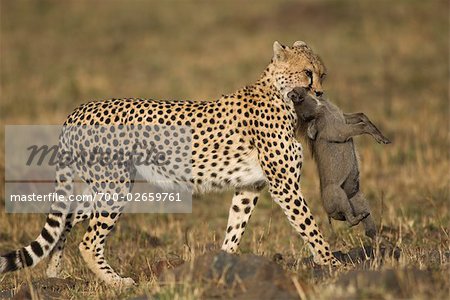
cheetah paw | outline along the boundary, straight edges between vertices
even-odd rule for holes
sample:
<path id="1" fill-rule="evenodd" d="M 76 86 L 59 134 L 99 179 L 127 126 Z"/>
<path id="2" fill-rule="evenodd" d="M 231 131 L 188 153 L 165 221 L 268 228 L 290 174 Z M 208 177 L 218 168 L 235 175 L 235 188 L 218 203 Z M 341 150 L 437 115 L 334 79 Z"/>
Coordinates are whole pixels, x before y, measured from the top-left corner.
<path id="1" fill-rule="evenodd" d="M 330 265 L 333 266 L 341 266 L 342 264 L 337 258 L 333 256 L 330 261 Z"/>
<path id="2" fill-rule="evenodd" d="M 119 287 L 130 287 L 136 285 L 135 281 L 132 278 L 128 277 L 124 277 L 126 278 L 121 278 L 117 279 L 112 282 L 112 285 Z"/>
<path id="3" fill-rule="evenodd" d="M 49 268 L 46 270 L 46 274 L 48 278 L 62 278 L 62 273 L 60 269 L 53 268 Z"/>
<path id="4" fill-rule="evenodd" d="M 326 257 L 314 256 L 314 263 L 318 265 L 325 266 L 327 265 L 332 266 L 339 266 L 343 264 L 336 258 L 332 254 L 331 257 Z"/>

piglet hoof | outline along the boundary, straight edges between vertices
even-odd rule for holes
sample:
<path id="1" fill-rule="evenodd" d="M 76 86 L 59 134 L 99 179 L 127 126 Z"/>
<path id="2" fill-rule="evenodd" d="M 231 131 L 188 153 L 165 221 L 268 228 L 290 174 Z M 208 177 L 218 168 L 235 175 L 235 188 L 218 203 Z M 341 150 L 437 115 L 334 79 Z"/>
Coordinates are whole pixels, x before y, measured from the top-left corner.
<path id="1" fill-rule="evenodd" d="M 382 135 L 376 135 L 375 138 L 378 143 L 383 144 L 390 144 L 391 142 L 388 138 Z"/>
<path id="2" fill-rule="evenodd" d="M 365 235 L 370 238 L 370 239 L 375 240 L 375 239 L 377 235 L 377 233 L 375 229 L 369 229 L 365 230 Z"/>
<path id="3" fill-rule="evenodd" d="M 352 219 L 348 218 L 347 220 L 349 224 L 350 227 L 352 227 L 359 224 L 359 223 L 370 215 L 370 213 L 366 212 L 359 214 L 353 218 Z"/>

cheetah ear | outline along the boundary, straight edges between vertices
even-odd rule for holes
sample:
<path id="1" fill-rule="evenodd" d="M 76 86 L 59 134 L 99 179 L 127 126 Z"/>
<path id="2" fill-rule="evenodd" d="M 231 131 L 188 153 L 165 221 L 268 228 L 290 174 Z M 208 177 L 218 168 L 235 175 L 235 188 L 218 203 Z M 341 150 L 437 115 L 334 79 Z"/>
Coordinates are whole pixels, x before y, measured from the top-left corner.
<path id="1" fill-rule="evenodd" d="M 273 45 L 273 50 L 274 54 L 273 59 L 275 61 L 285 61 L 287 57 L 289 48 L 281 44 L 277 41 L 275 41 Z"/>
<path id="2" fill-rule="evenodd" d="M 293 47 L 308 47 L 306 43 L 302 41 L 296 41 L 295 43 L 294 41 Z"/>
<path id="3" fill-rule="evenodd" d="M 313 120 L 308 123 L 307 134 L 307 135 L 311 140 L 315 140 L 318 132 L 315 120 Z"/>

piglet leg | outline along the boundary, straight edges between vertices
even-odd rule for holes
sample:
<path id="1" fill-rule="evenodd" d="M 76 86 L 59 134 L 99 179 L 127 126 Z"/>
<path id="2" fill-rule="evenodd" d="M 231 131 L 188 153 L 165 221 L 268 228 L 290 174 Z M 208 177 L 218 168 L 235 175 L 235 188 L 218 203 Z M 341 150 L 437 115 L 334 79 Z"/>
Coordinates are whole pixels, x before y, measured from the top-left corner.
<path id="1" fill-rule="evenodd" d="M 365 230 L 365 234 L 372 239 L 374 239 L 376 235 L 377 230 L 372 216 L 368 201 L 366 199 L 363 193 L 359 191 L 349 200 L 351 205 L 352 206 L 355 213 L 355 215 L 362 214 L 367 214 L 367 217 L 362 220 Z"/>
<path id="2" fill-rule="evenodd" d="M 350 226 L 354 226 L 358 224 L 367 217 L 368 217 L 369 213 L 364 212 L 355 214 L 351 206 L 348 198 L 346 194 L 342 188 L 338 185 L 330 184 L 323 189 L 322 194 L 322 201 L 323 199 L 325 209 L 330 217 L 337 220 L 346 220 Z"/>

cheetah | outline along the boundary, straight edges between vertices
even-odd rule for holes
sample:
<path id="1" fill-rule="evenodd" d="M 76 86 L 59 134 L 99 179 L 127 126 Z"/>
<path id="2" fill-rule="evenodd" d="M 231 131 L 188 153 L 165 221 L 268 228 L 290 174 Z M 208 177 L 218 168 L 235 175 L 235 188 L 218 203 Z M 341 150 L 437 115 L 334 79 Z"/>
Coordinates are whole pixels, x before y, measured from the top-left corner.
<path id="1" fill-rule="evenodd" d="M 171 173 L 166 169 L 160 169 L 157 173 L 177 184 L 183 184 L 200 193 L 206 190 L 234 189 L 222 250 L 231 253 L 236 252 L 245 229 L 263 187 L 267 186 L 272 199 L 281 207 L 291 225 L 309 247 L 316 263 L 323 265 L 339 265 L 320 231 L 300 189 L 300 179 L 303 160 L 302 146 L 296 139 L 296 129 L 297 117 L 292 97 L 297 88 L 306 88 L 312 97 L 322 96 L 322 85 L 326 72 L 323 62 L 305 42 L 298 41 L 289 47 L 274 41 L 273 48 L 273 58 L 258 80 L 253 84 L 213 101 L 169 101 L 138 99 L 112 99 L 87 103 L 80 106 L 71 113 L 64 124 L 59 141 L 58 153 L 61 157 L 65 151 L 81 148 L 81 143 L 93 143 L 95 137 L 77 130 L 75 126 L 145 126 L 161 126 L 166 126 L 167 132 L 177 126 L 188 126 L 191 132 L 191 178 Z M 87 230 L 79 247 L 83 259 L 96 276 L 108 284 L 119 286 L 134 285 L 134 279 L 121 277 L 107 262 L 104 256 L 104 243 L 123 210 L 125 203 L 121 202 L 108 203 L 97 201 L 90 206 L 72 211 L 64 201 L 53 204 L 40 235 L 31 244 L 0 257 L 0 273 L 33 266 L 49 255 L 48 277 L 60 276 L 62 254 L 67 236 L 73 226 L 84 219 L 89 219 Z M 96 192 L 125 194 L 131 190 L 135 174 L 148 172 L 141 167 L 115 165 L 112 169 L 91 167 L 81 164 L 57 164 L 56 169 L 56 193 L 66 196 L 73 193 L 73 179 L 76 174 L 88 184 L 91 190 Z M 113 139 L 104 141 L 112 148 L 125 147 L 127 140 L 119 142 Z"/>

